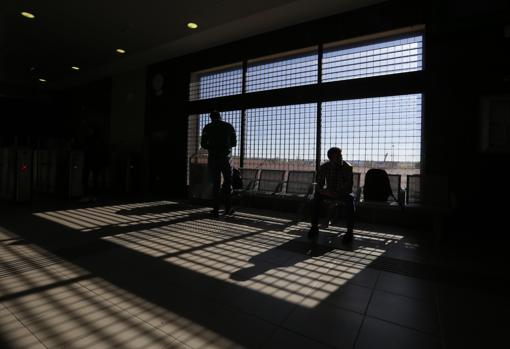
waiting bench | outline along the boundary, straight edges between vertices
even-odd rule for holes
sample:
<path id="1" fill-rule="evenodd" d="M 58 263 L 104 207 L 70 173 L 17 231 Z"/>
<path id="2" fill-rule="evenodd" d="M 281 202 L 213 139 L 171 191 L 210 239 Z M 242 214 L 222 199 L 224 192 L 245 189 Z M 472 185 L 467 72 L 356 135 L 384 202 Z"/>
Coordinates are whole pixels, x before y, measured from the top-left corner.
<path id="1" fill-rule="evenodd" d="M 289 200 L 298 201 L 302 200 L 304 202 L 309 198 L 313 191 L 313 185 L 315 177 L 315 171 L 304 171 L 264 169 L 258 169 L 240 168 L 243 184 L 243 188 L 238 190 L 234 190 L 235 194 L 242 199 L 246 197 L 250 197 L 254 198 L 261 197 L 270 197 L 274 200 Z"/>

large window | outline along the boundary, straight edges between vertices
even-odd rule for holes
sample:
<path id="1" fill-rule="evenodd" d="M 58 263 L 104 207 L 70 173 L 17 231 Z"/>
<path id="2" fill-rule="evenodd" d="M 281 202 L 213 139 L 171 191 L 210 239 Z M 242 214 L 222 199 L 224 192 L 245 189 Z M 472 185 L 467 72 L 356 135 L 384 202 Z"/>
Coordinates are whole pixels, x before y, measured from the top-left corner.
<path id="1" fill-rule="evenodd" d="M 371 77 L 423 70 L 423 35 L 417 32 L 404 34 L 399 31 L 378 39 L 373 36 L 320 46 L 323 51 L 319 52 L 319 46 L 246 61 L 242 64 L 192 74 L 190 100 L 213 98 L 245 93 L 250 104 L 248 109 L 243 99 L 233 100 L 242 110 L 222 112 L 223 118 L 233 124 L 238 134 L 238 147 L 233 150 L 235 165 L 247 168 L 290 170 L 315 170 L 316 166 L 326 159 L 326 151 L 333 146 L 342 148 L 345 159 L 353 164 L 355 172 L 359 172 L 362 185 L 365 171 L 373 167 L 383 168 L 400 179 L 403 187 L 406 183 L 406 176 L 420 174 L 422 151 L 422 93 L 416 93 L 370 98 L 344 99 L 341 95 L 348 83 L 342 81 L 366 77 L 367 86 L 371 84 Z M 257 96 L 250 100 L 249 94 L 254 92 L 336 82 L 338 86 L 338 100 L 331 101 L 318 93 L 319 89 L 302 90 L 312 92 L 299 104 L 286 105 L 297 101 L 295 97 L 291 102 L 269 107 Z M 199 151 L 200 130 L 208 121 L 208 115 L 190 116 L 188 156 Z M 216 107 L 211 100 L 211 110 Z"/>

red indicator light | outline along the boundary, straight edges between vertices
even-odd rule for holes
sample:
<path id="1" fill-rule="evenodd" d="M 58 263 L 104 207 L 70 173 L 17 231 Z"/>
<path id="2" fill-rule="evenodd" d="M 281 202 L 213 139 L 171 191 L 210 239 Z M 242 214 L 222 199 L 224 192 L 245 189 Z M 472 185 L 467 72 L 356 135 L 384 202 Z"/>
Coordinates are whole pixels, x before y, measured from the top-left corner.
<path id="1" fill-rule="evenodd" d="M 20 171 L 22 172 L 26 172 L 28 169 L 28 165 L 26 164 L 22 164 L 20 167 Z"/>

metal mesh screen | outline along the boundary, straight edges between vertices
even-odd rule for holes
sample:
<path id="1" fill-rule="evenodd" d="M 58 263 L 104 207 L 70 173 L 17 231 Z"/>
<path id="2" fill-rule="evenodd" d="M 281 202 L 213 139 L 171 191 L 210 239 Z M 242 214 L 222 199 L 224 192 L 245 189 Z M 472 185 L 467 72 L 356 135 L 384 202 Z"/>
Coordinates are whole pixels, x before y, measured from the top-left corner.
<path id="1" fill-rule="evenodd" d="M 252 63 L 248 62 L 246 82 L 246 92 L 253 92 L 311 84 L 318 83 L 318 56 L 316 52 L 309 54 L 270 60 L 263 62 Z"/>
<path id="2" fill-rule="evenodd" d="M 191 78 L 189 96 L 190 101 L 214 98 L 234 95 L 242 93 L 242 66 L 238 66 L 211 72 L 201 73 L 192 73 Z"/>
<path id="3" fill-rule="evenodd" d="M 416 71 L 422 70 L 423 58 L 423 35 L 417 35 L 409 37 L 397 39 L 392 39 L 369 44 L 362 44 L 354 46 L 331 48 L 324 51 L 323 58 L 323 64 L 322 81 L 326 82 L 361 78 Z"/>
<path id="4" fill-rule="evenodd" d="M 206 165 L 207 163 L 207 151 L 200 148 L 200 142 L 202 131 L 205 125 L 210 122 L 209 114 L 202 114 L 198 115 L 191 115 L 188 119 L 188 134 L 187 167 L 187 184 L 189 184 L 190 172 L 190 163 Z M 240 147 L 241 125 L 241 111 L 238 110 L 234 111 L 220 112 L 223 120 L 232 124 L 236 132 L 238 145 L 232 149 L 232 162 L 233 166 L 238 167 L 240 166 Z"/>
<path id="5" fill-rule="evenodd" d="M 327 102 L 322 105 L 322 128 L 321 159 L 326 159 L 327 150 L 333 146 L 340 147 L 343 151 L 344 159 L 352 163 L 355 172 L 365 173 L 370 168 L 383 168 L 390 174 L 399 174 L 403 176 L 420 173 L 421 140 L 422 100 L 421 94 L 405 95 Z M 364 184 L 364 176 L 362 176 L 360 185 Z"/>
<path id="6" fill-rule="evenodd" d="M 250 109 L 246 111 L 246 152 L 244 162 L 244 168 L 256 168 L 290 170 L 315 170 L 316 144 L 316 104 L 303 104 L 264 108 Z"/>

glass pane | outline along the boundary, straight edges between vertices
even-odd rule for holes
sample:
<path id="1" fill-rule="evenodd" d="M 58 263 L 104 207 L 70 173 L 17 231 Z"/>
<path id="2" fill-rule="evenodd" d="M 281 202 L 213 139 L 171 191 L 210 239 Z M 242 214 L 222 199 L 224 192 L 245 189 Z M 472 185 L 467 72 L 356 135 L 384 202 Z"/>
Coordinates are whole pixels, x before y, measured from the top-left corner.
<path id="1" fill-rule="evenodd" d="M 285 106 L 251 109 L 247 110 L 246 133 L 246 151 L 244 167 L 255 168 L 287 170 L 298 170 L 315 171 L 316 145 L 316 104 L 302 104 Z"/>
<path id="2" fill-rule="evenodd" d="M 202 73 L 195 73 L 191 76 L 189 100 L 192 101 L 234 95 L 242 93 L 242 66 L 225 69 L 212 72 Z"/>
<path id="3" fill-rule="evenodd" d="M 326 82 L 370 77 L 422 70 L 423 57 L 422 53 L 423 47 L 423 35 L 419 35 L 405 38 L 388 40 L 376 43 L 347 47 L 334 48 L 325 50 L 323 56 L 323 72 L 322 81 Z"/>
<path id="4" fill-rule="evenodd" d="M 280 59 L 271 60 L 260 63 L 248 64 L 247 73 L 246 92 L 252 92 L 283 88 L 317 83 L 318 79 L 318 54 L 316 52 L 308 54 Z"/>
<path id="5" fill-rule="evenodd" d="M 327 150 L 331 147 L 335 146 L 342 149 L 344 158 L 354 166 L 354 172 L 365 173 L 370 167 L 385 168 L 389 174 L 398 174 L 402 176 L 401 184 L 407 183 L 406 175 L 420 173 L 422 111 L 422 94 L 417 94 L 338 101 L 323 103 L 322 112 L 322 127 L 321 160 L 327 159 Z M 362 175 L 361 186 L 364 183 Z"/>

